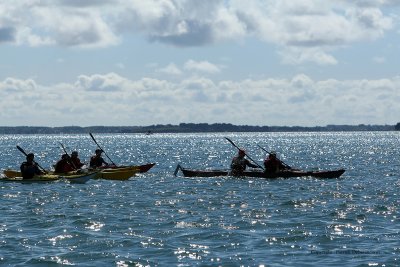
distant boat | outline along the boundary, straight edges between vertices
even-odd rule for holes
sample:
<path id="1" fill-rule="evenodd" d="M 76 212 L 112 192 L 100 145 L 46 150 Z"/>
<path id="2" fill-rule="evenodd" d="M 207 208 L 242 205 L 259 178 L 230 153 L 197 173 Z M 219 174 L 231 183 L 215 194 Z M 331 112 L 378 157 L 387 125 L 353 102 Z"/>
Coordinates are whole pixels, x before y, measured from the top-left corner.
<path id="1" fill-rule="evenodd" d="M 153 133 L 153 132 L 149 130 L 149 131 L 146 132 L 145 135 L 152 135 Z"/>

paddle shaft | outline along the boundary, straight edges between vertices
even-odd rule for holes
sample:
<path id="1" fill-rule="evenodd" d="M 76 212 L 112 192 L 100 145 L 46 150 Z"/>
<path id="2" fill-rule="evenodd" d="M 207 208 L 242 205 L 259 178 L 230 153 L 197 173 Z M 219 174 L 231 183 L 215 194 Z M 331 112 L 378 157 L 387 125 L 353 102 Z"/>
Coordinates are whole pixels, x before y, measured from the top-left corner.
<path id="1" fill-rule="evenodd" d="M 246 153 L 244 154 L 254 163 L 260 168 L 264 170 L 265 169 L 261 166 L 255 161 Z M 230 139 L 226 137 L 224 138 L 227 139 L 233 146 L 239 150 L 241 149 Z"/>
<path id="2" fill-rule="evenodd" d="M 272 153 L 268 151 L 259 145 L 256 145 L 265 152 L 269 154 L 270 154 Z M 281 160 L 279 159 L 280 160 L 282 164 L 291 169 L 291 167 L 287 164 Z"/>
<path id="3" fill-rule="evenodd" d="M 17 145 L 18 146 L 16 146 L 18 150 L 24 154 L 26 156 L 28 155 L 21 147 Z M 33 161 L 34 163 L 46 173 L 48 172 L 34 160 Z"/>
<path id="4" fill-rule="evenodd" d="M 99 149 L 103 151 L 106 156 L 110 161 L 112 164 L 116 166 L 116 165 L 107 154 L 100 146 L 97 142 L 92 134 L 93 133 L 89 133 L 91 137 L 98 147 Z"/>

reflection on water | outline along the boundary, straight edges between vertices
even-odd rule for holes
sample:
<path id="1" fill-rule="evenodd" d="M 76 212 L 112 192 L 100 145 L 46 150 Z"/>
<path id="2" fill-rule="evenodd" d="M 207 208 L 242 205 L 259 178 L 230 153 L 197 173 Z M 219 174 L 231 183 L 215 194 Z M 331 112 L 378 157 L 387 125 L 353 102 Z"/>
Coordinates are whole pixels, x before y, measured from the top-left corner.
<path id="1" fill-rule="evenodd" d="M 309 266 L 311 261 L 316 265 L 334 266 L 340 264 L 350 266 L 399 265 L 399 176 L 400 140 L 398 132 L 340 133 L 238 133 L 119 135 L 100 134 L 95 137 L 113 161 L 120 165 L 156 162 L 156 166 L 147 173 L 136 176 L 127 181 L 114 181 L 94 180 L 82 185 L 64 183 L 44 184 L 0 184 L 1 208 L 0 231 L 0 266 L 33 265 L 124 266 L 204 266 L 240 266 Z M 250 179 L 236 179 L 227 177 L 209 178 L 185 178 L 172 176 L 177 164 L 190 168 L 226 168 L 237 151 L 224 137 L 231 139 L 261 164 L 266 155 L 257 145 L 269 151 L 274 150 L 289 165 L 303 169 L 330 169 L 345 168 L 346 172 L 341 179 L 324 180 L 305 178 L 267 180 L 258 178 Z M 63 152 L 59 144 L 63 143 L 68 151 L 78 150 L 82 160 L 86 162 L 97 147 L 87 135 L 1 135 L 0 150 L 2 154 L 1 169 L 17 168 L 25 157 L 15 148 L 16 144 L 37 155 L 36 159 L 42 166 L 51 167 Z"/>

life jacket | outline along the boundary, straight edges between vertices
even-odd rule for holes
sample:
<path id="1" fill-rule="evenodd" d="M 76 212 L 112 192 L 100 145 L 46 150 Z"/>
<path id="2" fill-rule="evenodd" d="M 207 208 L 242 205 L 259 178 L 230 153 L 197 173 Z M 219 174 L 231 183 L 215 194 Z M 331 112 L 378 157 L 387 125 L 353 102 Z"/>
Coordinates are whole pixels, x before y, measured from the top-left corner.
<path id="1" fill-rule="evenodd" d="M 104 164 L 108 165 L 107 164 L 102 157 L 94 156 L 92 156 L 90 160 L 90 167 L 95 168 L 101 167 Z"/>
<path id="2" fill-rule="evenodd" d="M 73 166 L 71 166 L 76 168 L 79 169 L 85 164 L 81 163 L 81 162 L 79 158 L 75 157 L 71 157 L 70 160 Z"/>
<path id="3" fill-rule="evenodd" d="M 279 170 L 283 169 L 283 166 L 279 159 L 275 158 L 270 158 L 269 156 L 264 162 L 265 172 L 275 173 L 281 171 Z"/>
<path id="4" fill-rule="evenodd" d="M 31 179 L 35 176 L 33 175 L 38 175 L 42 173 L 35 163 L 31 162 L 23 162 L 20 167 L 21 174 L 24 180 L 25 179 Z"/>
<path id="5" fill-rule="evenodd" d="M 55 166 L 55 173 L 66 173 L 74 170 L 74 168 L 69 164 L 67 160 L 63 159 L 59 161 L 58 161 Z"/>
<path id="6" fill-rule="evenodd" d="M 233 175 L 239 175 L 245 171 L 247 164 L 247 159 L 238 157 L 234 157 L 231 164 L 231 171 Z"/>

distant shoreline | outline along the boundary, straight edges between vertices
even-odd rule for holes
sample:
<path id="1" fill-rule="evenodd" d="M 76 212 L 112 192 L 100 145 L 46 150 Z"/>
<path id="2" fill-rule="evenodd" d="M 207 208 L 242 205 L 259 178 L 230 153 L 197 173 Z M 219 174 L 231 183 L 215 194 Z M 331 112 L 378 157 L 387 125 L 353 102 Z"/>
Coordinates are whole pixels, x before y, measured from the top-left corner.
<path id="1" fill-rule="evenodd" d="M 67 134 L 96 133 L 141 133 L 145 134 L 162 133 L 185 133 L 230 132 L 326 132 L 349 131 L 400 131 L 400 122 L 395 125 L 366 125 L 362 124 L 358 125 L 333 125 L 309 127 L 299 126 L 261 126 L 235 125 L 223 123 L 208 124 L 206 123 L 181 123 L 178 125 L 173 125 L 169 124 L 165 125 L 135 126 L 91 126 L 87 127 L 73 126 L 54 127 L 28 126 L 0 126 L 0 134 Z"/>

